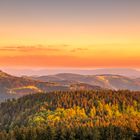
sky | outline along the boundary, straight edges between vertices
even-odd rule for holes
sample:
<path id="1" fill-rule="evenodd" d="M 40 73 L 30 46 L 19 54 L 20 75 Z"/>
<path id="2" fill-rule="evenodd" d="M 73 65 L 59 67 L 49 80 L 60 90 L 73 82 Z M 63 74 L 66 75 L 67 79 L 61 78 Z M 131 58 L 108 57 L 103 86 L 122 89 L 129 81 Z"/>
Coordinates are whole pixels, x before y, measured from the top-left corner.
<path id="1" fill-rule="evenodd" d="M 0 66 L 3 67 L 61 67 L 66 68 L 70 67 L 75 68 L 82 68 L 123 67 L 140 68 L 140 0 L 0 0 Z"/>

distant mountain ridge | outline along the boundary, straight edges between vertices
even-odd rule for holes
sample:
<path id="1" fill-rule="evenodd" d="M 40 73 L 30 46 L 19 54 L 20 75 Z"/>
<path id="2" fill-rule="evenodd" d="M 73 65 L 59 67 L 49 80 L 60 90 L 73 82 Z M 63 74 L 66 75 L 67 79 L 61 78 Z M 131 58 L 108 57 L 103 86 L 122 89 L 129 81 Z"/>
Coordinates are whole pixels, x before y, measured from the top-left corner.
<path id="1" fill-rule="evenodd" d="M 117 75 L 108 74 L 96 75 L 84 75 L 68 73 L 60 73 L 60 74 L 44 76 L 36 77 L 32 77 L 33 79 L 42 81 L 47 82 L 61 82 L 66 80 L 72 82 L 76 82 L 85 83 L 87 84 L 99 86 L 103 88 L 119 90 L 120 89 L 136 90 L 140 90 L 140 83 L 139 79 L 134 79 L 123 76 Z"/>
<path id="2" fill-rule="evenodd" d="M 61 68 L 57 69 L 58 68 L 54 69 L 49 68 L 51 69 L 44 68 L 40 69 L 17 69 L 7 68 L 3 68 L 4 71 L 13 75 L 20 76 L 24 75 L 29 76 L 36 75 L 40 76 L 45 75 L 56 75 L 58 73 L 72 73 L 84 75 L 96 75 L 107 74 L 118 75 L 125 76 L 131 78 L 139 78 L 140 76 L 140 70 L 129 68 L 106 68 L 90 69 L 71 69 L 73 68 L 65 69 Z"/>

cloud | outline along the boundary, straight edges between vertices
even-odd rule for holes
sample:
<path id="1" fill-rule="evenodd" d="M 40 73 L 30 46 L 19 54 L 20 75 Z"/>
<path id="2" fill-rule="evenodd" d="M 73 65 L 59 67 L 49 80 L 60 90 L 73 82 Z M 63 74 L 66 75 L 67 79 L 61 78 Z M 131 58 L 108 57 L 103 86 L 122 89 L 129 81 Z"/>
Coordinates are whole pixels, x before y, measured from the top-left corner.
<path id="1" fill-rule="evenodd" d="M 72 49 L 71 52 L 75 52 L 82 51 L 88 51 L 88 49 L 86 48 L 74 48 L 76 49 Z"/>
<path id="2" fill-rule="evenodd" d="M 63 44 L 65 45 L 39 45 L 25 46 L 10 46 L 0 47 L 0 51 L 2 52 L 6 51 L 10 52 L 8 51 L 13 52 L 34 52 L 38 51 L 41 52 L 39 51 L 52 52 L 57 52 L 62 50 L 63 49 L 64 51 L 64 47 L 65 47 L 69 46 L 67 45 Z"/>

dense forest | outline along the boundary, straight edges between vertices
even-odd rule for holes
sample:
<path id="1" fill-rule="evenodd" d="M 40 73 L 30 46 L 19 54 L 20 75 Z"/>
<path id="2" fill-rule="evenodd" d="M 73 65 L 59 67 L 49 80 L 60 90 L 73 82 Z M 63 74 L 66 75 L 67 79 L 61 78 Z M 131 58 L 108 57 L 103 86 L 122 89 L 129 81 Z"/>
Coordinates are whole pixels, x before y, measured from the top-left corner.
<path id="1" fill-rule="evenodd" d="M 12 99 L 0 104 L 0 140 L 127 140 L 140 139 L 139 135 L 140 133 L 140 92 L 134 92 L 126 90 L 115 91 L 109 90 L 101 90 L 97 91 L 72 91 L 44 93 L 39 93 L 32 95 L 28 95 L 18 99 Z"/>

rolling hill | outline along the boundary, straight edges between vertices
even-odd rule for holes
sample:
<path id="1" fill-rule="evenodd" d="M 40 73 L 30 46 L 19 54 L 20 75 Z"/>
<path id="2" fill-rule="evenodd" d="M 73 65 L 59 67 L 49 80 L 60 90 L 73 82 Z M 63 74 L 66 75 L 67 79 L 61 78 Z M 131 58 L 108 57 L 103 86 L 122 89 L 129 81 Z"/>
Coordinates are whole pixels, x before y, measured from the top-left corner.
<path id="1" fill-rule="evenodd" d="M 68 73 L 60 73 L 60 74 L 45 76 L 36 77 L 32 77 L 33 79 L 38 80 L 45 82 L 58 82 L 67 81 L 66 83 L 76 82 L 85 83 L 87 84 L 99 86 L 103 88 L 113 89 L 117 90 L 121 89 L 136 90 L 140 90 L 140 83 L 138 79 L 134 79 L 119 75 L 106 74 L 98 75 L 84 75 Z"/>
<path id="2" fill-rule="evenodd" d="M 50 75 L 37 77 L 26 77 L 28 76 L 21 77 L 13 76 L 2 71 L 0 71 L 0 100 L 3 100 L 9 98 L 13 98 L 18 97 L 29 94 L 44 92 L 60 91 L 79 90 L 91 90 L 110 89 L 117 90 L 122 89 L 135 90 L 140 90 L 140 82 L 139 78 L 135 79 L 132 79 L 124 76 L 107 74 L 99 75 L 84 75 L 69 73 L 62 73 L 54 75 Z"/>
<path id="3" fill-rule="evenodd" d="M 13 75 L 19 76 L 26 75 L 30 76 L 35 75 L 41 76 L 44 75 L 54 75 L 60 73 L 72 73 L 84 75 L 100 75 L 107 74 L 118 75 L 125 76 L 131 78 L 139 78 L 140 76 L 140 70 L 129 68 L 107 68 L 91 69 L 77 69 L 71 68 L 65 69 L 61 68 L 55 69 L 44 69 L 46 68 L 42 69 L 18 69 L 6 68 L 2 68 L 2 70 Z"/>
<path id="4" fill-rule="evenodd" d="M 75 90 L 94 90 L 102 89 L 98 86 L 90 85 L 86 83 L 70 82 L 63 81 L 59 82 L 48 82 L 35 79 L 31 79 L 27 77 L 18 77 L 10 75 L 2 71 L 0 71 L 0 100 L 3 100 L 9 98 L 13 98 L 18 97 L 29 94 L 44 92 L 60 91 Z"/>

